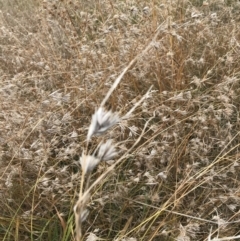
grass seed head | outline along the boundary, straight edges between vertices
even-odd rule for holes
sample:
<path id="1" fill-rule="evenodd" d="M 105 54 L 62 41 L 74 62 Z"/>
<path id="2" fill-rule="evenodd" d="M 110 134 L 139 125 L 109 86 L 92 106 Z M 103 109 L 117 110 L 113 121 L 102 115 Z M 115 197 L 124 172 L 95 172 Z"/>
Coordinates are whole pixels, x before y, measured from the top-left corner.
<path id="1" fill-rule="evenodd" d="M 88 131 L 87 140 L 89 141 L 92 136 L 95 135 L 100 135 L 102 134 L 114 125 L 119 122 L 120 118 L 119 118 L 118 114 L 114 113 L 113 112 L 104 110 L 105 109 L 101 107 L 93 114 L 91 123 Z"/>
<path id="2" fill-rule="evenodd" d="M 115 157 L 117 153 L 115 147 L 112 143 L 112 140 L 107 140 L 107 142 L 100 145 L 100 146 L 97 157 L 101 160 L 102 160 L 106 161 L 111 160 Z"/>
<path id="3" fill-rule="evenodd" d="M 80 159 L 80 165 L 81 163 L 82 170 L 84 174 L 89 173 L 91 173 L 95 167 L 99 164 L 100 160 L 100 159 L 95 157 L 91 155 L 88 155 L 82 154 L 82 157 Z"/>

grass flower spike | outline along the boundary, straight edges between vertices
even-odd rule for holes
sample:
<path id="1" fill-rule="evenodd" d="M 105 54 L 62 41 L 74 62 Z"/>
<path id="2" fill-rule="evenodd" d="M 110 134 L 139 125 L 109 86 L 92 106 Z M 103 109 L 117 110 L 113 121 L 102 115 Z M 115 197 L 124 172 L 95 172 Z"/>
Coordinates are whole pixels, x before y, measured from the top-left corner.
<path id="1" fill-rule="evenodd" d="M 98 165 L 100 161 L 107 161 L 113 159 L 116 155 L 117 153 L 115 148 L 113 144 L 112 145 L 112 140 L 107 140 L 106 143 L 101 143 L 99 148 L 97 156 L 93 155 L 88 155 L 82 154 L 81 158 L 80 159 L 80 163 L 84 174 L 91 173 L 93 170 Z"/>
<path id="2" fill-rule="evenodd" d="M 91 173 L 96 166 L 97 166 L 100 161 L 100 159 L 95 157 L 91 155 L 88 155 L 82 154 L 82 157 L 80 159 L 80 163 L 84 174 Z"/>
<path id="3" fill-rule="evenodd" d="M 103 144 L 101 144 L 99 149 L 97 157 L 101 160 L 106 161 L 113 159 L 116 155 L 117 153 L 114 146 L 112 144 L 112 140 L 107 140 L 107 142 Z"/>
<path id="4" fill-rule="evenodd" d="M 89 141 L 92 136 L 95 135 L 100 135 L 104 133 L 107 130 L 120 121 L 118 114 L 114 113 L 110 112 L 112 111 L 107 111 L 102 107 L 101 107 L 93 114 L 91 124 L 88 131 L 87 140 Z"/>

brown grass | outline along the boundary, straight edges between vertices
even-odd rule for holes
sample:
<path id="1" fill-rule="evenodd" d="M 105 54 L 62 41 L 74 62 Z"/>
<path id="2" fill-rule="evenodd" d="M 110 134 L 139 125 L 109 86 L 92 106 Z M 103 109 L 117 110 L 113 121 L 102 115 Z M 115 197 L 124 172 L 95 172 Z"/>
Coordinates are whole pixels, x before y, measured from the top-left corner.
<path id="1" fill-rule="evenodd" d="M 226 236 L 231 240 L 239 236 L 240 185 L 239 136 L 240 81 L 240 1 L 201 0 L 157 1 L 129 0 L 119 1 L 106 0 L 98 1 L 75 0 L 69 1 L 0 0 L 0 194 L 0 241 L 44 240 L 58 241 L 75 240 L 73 208 L 78 199 L 81 177 L 80 157 L 86 145 L 86 137 L 92 114 L 99 106 L 114 82 L 128 64 L 145 49 L 158 30 L 158 36 L 147 53 L 143 54 L 127 72 L 118 86 L 106 103 L 105 107 L 124 116 L 153 85 L 150 95 L 133 113 L 130 118 L 119 123 L 101 137 L 93 137 L 88 147 L 91 154 L 102 140 L 113 139 L 118 145 L 119 157 L 123 160 L 92 189 L 88 207 L 90 214 L 82 226 L 83 240 L 98 240 L 96 236 L 105 240 L 131 241 L 140 240 L 220 240 Z M 112 161 L 100 164 L 91 177 L 91 184 L 111 167 Z"/>

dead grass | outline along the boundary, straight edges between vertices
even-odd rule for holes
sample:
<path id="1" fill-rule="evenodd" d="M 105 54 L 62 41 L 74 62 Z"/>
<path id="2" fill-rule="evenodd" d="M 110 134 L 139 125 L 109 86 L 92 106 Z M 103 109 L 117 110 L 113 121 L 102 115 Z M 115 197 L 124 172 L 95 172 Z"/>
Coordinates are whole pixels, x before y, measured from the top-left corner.
<path id="1" fill-rule="evenodd" d="M 238 1 L 185 1 L 145 1 L 139 0 L 127 1 L 38 1 L 16 1 L 0 0 L 0 197 L 0 239 L 5 241 L 44 240 L 59 241 L 74 240 L 74 227 L 73 208 L 78 198 L 81 176 L 79 159 L 86 144 L 86 137 L 92 114 L 101 103 L 117 77 L 130 62 L 149 44 L 157 30 L 159 34 L 149 50 L 128 70 L 118 87 L 107 101 L 106 108 L 119 112 L 121 116 L 127 113 L 153 84 L 150 98 L 146 99 L 130 118 L 121 122 L 101 137 L 94 137 L 88 147 L 91 153 L 103 140 L 112 139 L 118 144 L 119 157 L 125 158 L 93 188 L 88 206 L 90 213 L 83 226 L 83 240 L 98 240 L 94 235 L 105 240 L 133 241 L 138 240 L 208 240 L 239 236 L 240 184 L 239 150 L 240 66 L 240 6 Z M 101 163 L 91 176 L 91 184 L 111 167 L 111 162 Z M 133 147 L 141 134 L 141 140 Z"/>

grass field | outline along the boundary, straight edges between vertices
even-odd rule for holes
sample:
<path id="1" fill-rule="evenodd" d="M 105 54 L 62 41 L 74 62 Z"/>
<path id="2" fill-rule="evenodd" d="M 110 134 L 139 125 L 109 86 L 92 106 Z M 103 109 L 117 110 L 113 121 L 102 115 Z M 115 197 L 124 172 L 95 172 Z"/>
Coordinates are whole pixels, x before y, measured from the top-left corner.
<path id="1" fill-rule="evenodd" d="M 97 240 L 122 241 L 206 241 L 239 240 L 240 236 L 240 61 L 240 2 L 236 0 L 148 0 L 51 0 L 0 0 L 0 211 L 0 241 L 93 241 Z"/>

